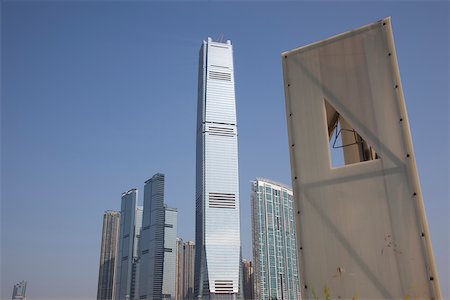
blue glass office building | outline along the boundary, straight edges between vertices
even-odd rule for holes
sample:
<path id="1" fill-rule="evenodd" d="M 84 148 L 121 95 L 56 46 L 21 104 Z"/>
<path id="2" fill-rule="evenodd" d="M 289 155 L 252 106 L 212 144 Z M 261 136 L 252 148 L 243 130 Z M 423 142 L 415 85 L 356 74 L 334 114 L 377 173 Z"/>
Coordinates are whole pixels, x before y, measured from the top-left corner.
<path id="1" fill-rule="evenodd" d="M 177 210 L 173 208 L 168 208 L 164 203 L 164 186 L 165 178 L 164 174 L 158 173 L 145 182 L 144 191 L 144 208 L 140 248 L 139 275 L 139 289 L 137 299 L 175 299 L 176 274 L 176 245 L 177 223 Z"/>
<path id="2" fill-rule="evenodd" d="M 134 299 L 134 295 L 136 290 L 136 274 L 138 255 L 138 246 L 142 220 L 142 207 L 137 207 L 137 201 L 138 193 L 137 189 L 132 189 L 122 194 L 120 217 L 119 241 L 117 261 L 117 270 L 115 273 L 115 283 L 116 287 L 114 291 L 113 299 Z"/>

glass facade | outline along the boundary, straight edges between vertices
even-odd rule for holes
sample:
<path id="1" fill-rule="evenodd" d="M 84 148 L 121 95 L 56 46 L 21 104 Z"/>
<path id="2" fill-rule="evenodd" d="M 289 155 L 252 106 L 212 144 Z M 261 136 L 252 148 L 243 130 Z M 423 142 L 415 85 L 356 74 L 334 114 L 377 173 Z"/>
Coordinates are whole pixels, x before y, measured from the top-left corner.
<path id="1" fill-rule="evenodd" d="M 138 193 L 137 189 L 132 189 L 122 194 L 120 218 L 119 241 L 117 263 L 117 271 L 115 274 L 115 288 L 113 298 L 116 299 L 134 299 L 136 279 L 136 265 L 138 257 L 137 254 L 138 243 L 142 218 L 142 209 L 137 206 L 137 201 Z"/>
<path id="2" fill-rule="evenodd" d="M 176 252 L 177 218 L 177 210 L 174 208 L 165 207 L 164 237 L 164 259 L 163 274 L 162 297 L 164 299 L 175 299 L 176 293 Z"/>
<path id="3" fill-rule="evenodd" d="M 195 272 L 195 296 L 209 298 L 236 298 L 239 291 L 240 247 L 240 216 L 237 133 L 233 60 L 233 52 L 231 42 L 214 42 L 209 38 L 203 44 L 200 50 L 199 69 L 199 89 L 198 93 L 196 171 L 196 245 Z"/>
<path id="4" fill-rule="evenodd" d="M 26 289 L 27 283 L 26 281 L 22 281 L 14 285 L 12 299 L 15 300 L 26 300 Z"/>
<path id="5" fill-rule="evenodd" d="M 175 299 L 176 247 L 177 217 L 177 210 L 175 209 L 166 207 L 164 203 L 164 182 L 165 178 L 164 174 L 158 173 L 145 182 L 144 191 L 144 207 L 142 229 L 141 234 L 139 268 L 139 290 L 137 299 Z"/>
<path id="6" fill-rule="evenodd" d="M 281 184 L 265 179 L 258 179 L 252 183 L 252 207 L 253 241 L 254 272 L 255 286 L 254 295 L 256 299 L 284 299 L 293 300 L 300 299 L 298 267 L 298 261 L 296 247 L 296 233 L 294 217 L 293 196 L 291 189 Z"/>

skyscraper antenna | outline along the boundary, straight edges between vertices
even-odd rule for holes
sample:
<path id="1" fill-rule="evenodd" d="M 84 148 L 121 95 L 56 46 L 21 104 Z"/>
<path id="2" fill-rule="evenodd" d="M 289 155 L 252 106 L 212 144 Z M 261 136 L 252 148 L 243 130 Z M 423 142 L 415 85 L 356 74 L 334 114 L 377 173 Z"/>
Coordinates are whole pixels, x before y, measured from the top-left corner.
<path id="1" fill-rule="evenodd" d="M 221 32 L 217 41 L 222 43 L 224 38 L 224 34 L 222 33 Z"/>

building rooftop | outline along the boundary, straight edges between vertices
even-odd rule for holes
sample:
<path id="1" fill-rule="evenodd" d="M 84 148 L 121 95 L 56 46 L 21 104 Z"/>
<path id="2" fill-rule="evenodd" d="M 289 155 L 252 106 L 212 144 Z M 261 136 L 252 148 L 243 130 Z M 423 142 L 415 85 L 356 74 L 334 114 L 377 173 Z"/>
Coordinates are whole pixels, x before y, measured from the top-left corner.
<path id="1" fill-rule="evenodd" d="M 289 186 L 285 184 L 281 183 L 268 179 L 260 177 L 256 178 L 256 181 L 261 181 L 274 185 L 280 186 L 291 191 L 292 191 L 292 188 Z"/>

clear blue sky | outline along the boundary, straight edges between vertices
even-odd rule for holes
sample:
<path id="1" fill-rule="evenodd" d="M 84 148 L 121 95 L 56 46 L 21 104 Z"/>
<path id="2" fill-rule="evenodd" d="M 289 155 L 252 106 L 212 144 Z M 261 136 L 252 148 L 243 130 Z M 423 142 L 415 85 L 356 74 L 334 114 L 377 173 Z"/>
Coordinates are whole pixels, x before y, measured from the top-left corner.
<path id="1" fill-rule="evenodd" d="M 449 168 L 449 2 L 383 2 L 379 3 L 339 2 L 255 2 L 211 3 L 207 2 L 173 3 L 102 1 L 1 1 L 1 300 L 11 297 L 13 283 L 23 279 L 28 280 L 28 299 L 86 299 L 96 297 L 102 218 L 105 209 L 119 209 L 121 193 L 136 186 L 142 192 L 143 182 L 157 172 L 166 173 L 166 202 L 179 210 L 179 236 L 186 240 L 194 239 L 195 140 L 198 58 L 198 51 L 203 39 L 223 36 L 234 43 L 234 52 L 239 139 L 242 236 L 243 256 L 251 259 L 250 180 L 262 176 L 290 184 L 290 169 L 280 53 L 286 51 L 391 16 L 400 68 L 421 183 L 444 295 L 449 298 L 450 239 Z"/>

